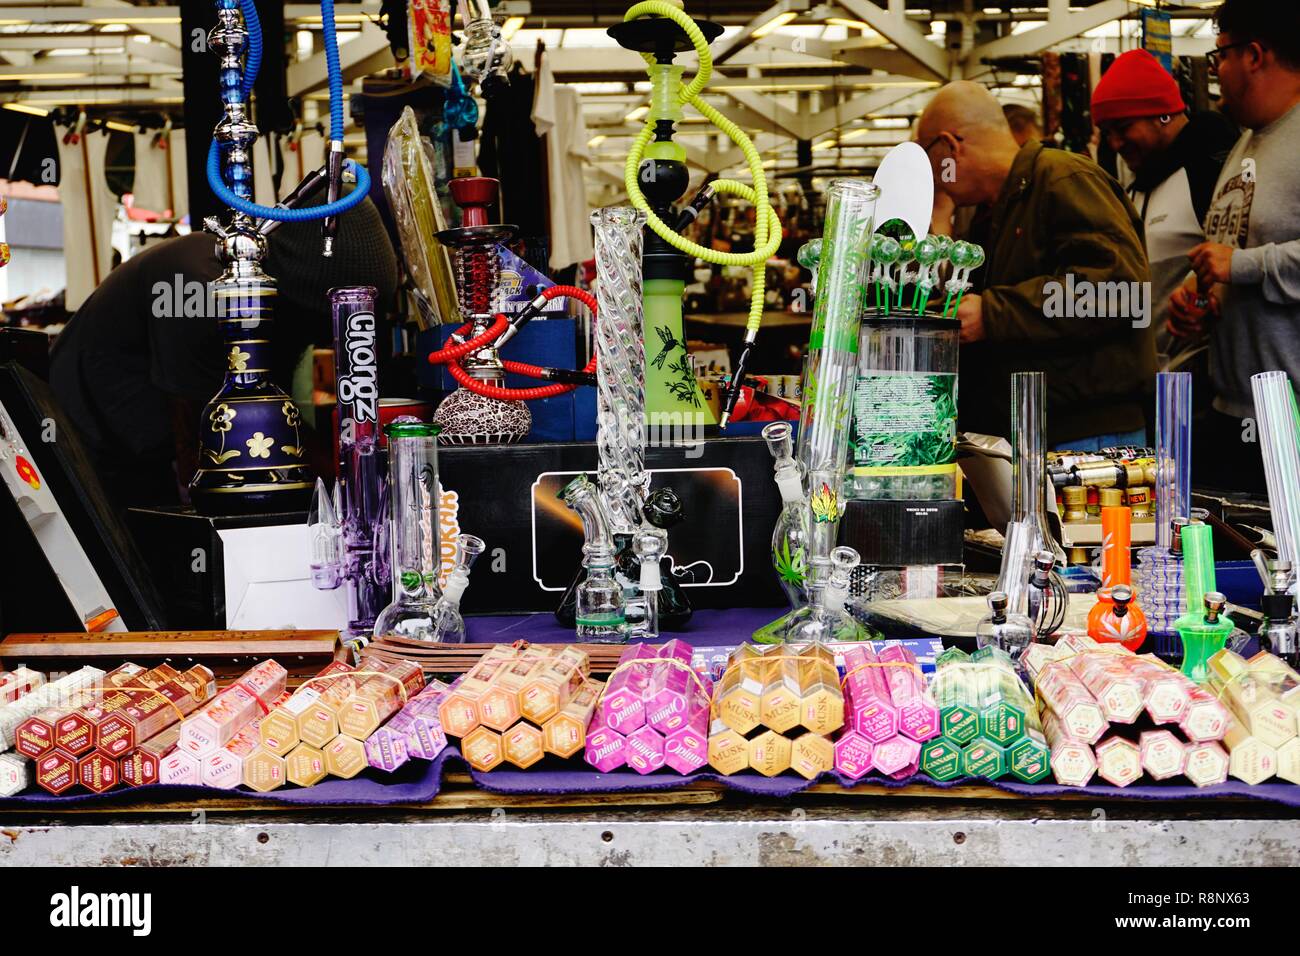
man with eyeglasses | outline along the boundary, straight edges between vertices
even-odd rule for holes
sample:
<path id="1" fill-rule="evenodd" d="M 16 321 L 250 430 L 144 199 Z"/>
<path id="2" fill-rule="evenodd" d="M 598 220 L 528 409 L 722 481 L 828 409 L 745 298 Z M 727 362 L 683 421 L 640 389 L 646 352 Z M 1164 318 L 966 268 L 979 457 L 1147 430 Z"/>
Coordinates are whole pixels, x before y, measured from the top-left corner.
<path id="1" fill-rule="evenodd" d="M 1180 371 L 1195 368 L 1205 378 L 1203 348 L 1194 360 L 1193 351 L 1204 339 L 1172 335 L 1165 327 L 1169 299 L 1189 275 L 1188 252 L 1204 240 L 1202 228 L 1221 169 L 1238 136 L 1238 130 L 1221 112 L 1203 111 L 1189 116 L 1176 80 L 1152 54 L 1141 48 L 1121 53 L 1102 76 L 1091 96 L 1092 117 L 1108 146 L 1121 158 L 1133 177 L 1126 190 L 1142 218 L 1152 278 L 1152 310 L 1158 357 L 1163 368 L 1171 367 L 1177 358 Z"/>
<path id="2" fill-rule="evenodd" d="M 1047 391 L 1047 439 L 1050 446 L 1087 450 L 1114 445 L 1146 443 L 1146 394 L 1153 386 L 1155 354 L 1146 284 L 1149 277 L 1139 218 L 1118 183 L 1089 158 L 1031 140 L 1017 146 L 997 99 L 980 84 L 961 80 L 943 87 L 921 114 L 916 139 L 926 149 L 934 174 L 938 208 L 948 199 L 957 208 L 989 205 L 982 236 L 973 226 L 970 238 L 987 249 L 982 284 L 960 300 L 962 393 L 958 424 L 963 430 L 1002 436 L 1010 435 L 1010 375 L 1017 371 L 1044 371 Z M 1123 287 L 1128 308 L 1076 308 L 1075 296 L 1111 291 Z"/>
<path id="3" fill-rule="evenodd" d="M 1261 491 L 1265 488 L 1260 455 L 1234 453 L 1250 436 L 1254 410 L 1249 376 L 1261 371 L 1284 370 L 1295 380 L 1300 376 L 1300 86 L 1300 4 L 1257 0 L 1226 0 L 1215 14 L 1219 33 L 1209 59 L 1218 76 L 1223 110 L 1245 130 L 1226 160 L 1204 222 L 1205 241 L 1192 249 L 1189 258 L 1195 274 L 1169 301 L 1170 329 L 1177 334 L 1194 335 L 1209 330 L 1213 409 L 1195 424 L 1194 474 L 1198 482 L 1225 489 Z"/>

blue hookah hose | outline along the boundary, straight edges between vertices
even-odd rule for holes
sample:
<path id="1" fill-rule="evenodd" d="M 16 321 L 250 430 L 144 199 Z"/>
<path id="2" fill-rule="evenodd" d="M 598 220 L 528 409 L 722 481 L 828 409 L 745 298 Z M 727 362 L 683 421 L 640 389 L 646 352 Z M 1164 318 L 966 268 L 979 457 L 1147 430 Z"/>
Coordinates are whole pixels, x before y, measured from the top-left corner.
<path id="1" fill-rule="evenodd" d="M 344 166 L 356 175 L 356 184 L 351 192 L 331 203 L 312 207 L 290 209 L 278 206 L 264 206 L 242 198 L 229 188 L 222 174 L 220 150 L 214 137 L 208 154 L 206 172 L 210 187 L 218 198 L 232 209 L 255 218 L 286 222 L 310 221 L 339 215 L 360 204 L 369 193 L 371 181 L 366 169 L 352 160 L 345 160 Z M 341 67 L 337 44 L 333 0 L 321 0 L 323 35 L 328 74 L 331 117 L 331 141 L 341 141 L 344 130 Z M 250 98 L 262 58 L 262 34 L 254 0 L 238 0 L 249 37 L 241 88 L 245 101 Z"/>

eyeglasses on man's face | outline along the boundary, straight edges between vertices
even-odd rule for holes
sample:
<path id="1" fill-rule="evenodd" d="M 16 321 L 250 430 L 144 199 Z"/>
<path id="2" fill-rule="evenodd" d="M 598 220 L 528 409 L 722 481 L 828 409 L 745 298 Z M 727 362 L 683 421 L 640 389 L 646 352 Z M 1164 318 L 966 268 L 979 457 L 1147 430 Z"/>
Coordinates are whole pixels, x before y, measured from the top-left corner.
<path id="1" fill-rule="evenodd" d="M 1243 40 L 1237 42 L 1215 47 L 1207 52 L 1206 56 L 1209 67 L 1212 71 L 1217 72 L 1221 61 L 1225 54 L 1229 51 L 1247 46 L 1257 41 L 1254 40 Z"/>

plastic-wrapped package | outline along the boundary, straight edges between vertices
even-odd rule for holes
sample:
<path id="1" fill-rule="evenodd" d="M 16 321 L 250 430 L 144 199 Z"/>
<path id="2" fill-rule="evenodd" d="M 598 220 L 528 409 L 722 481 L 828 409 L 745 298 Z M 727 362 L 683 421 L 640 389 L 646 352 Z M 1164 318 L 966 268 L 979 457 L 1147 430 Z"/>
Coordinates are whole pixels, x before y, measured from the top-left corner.
<path id="1" fill-rule="evenodd" d="M 435 175 L 413 111 L 407 106 L 391 130 L 383 159 L 382 180 L 389 205 L 397 225 L 403 258 L 417 294 L 421 328 L 458 321 L 460 314 L 449 253 L 435 236 L 447 227 L 437 192 Z"/>

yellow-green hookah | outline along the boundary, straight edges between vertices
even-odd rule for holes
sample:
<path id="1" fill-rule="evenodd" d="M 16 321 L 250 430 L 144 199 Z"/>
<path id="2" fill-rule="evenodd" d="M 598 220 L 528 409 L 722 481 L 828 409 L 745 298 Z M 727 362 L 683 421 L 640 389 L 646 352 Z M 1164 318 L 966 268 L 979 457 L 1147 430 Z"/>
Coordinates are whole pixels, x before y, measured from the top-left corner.
<path id="1" fill-rule="evenodd" d="M 686 422 L 714 424 L 713 414 L 701 398 L 685 345 L 682 321 L 682 297 L 693 258 L 714 264 L 751 268 L 752 291 L 743 349 L 732 370 L 730 384 L 723 399 L 720 423 L 725 429 L 743 384 L 746 364 L 762 320 L 766 261 L 776 253 L 782 237 L 781 223 L 768 198 L 767 185 L 759 153 L 746 133 L 700 97 L 713 72 L 709 41 L 720 33 L 718 25 L 691 19 L 678 4 L 664 0 L 645 0 L 626 11 L 624 23 L 608 31 L 621 45 L 641 53 L 646 60 L 652 89 L 650 109 L 625 164 L 625 186 L 632 205 L 647 216 L 643 295 L 646 347 L 646 416 L 683 415 Z M 688 103 L 741 149 L 754 184 L 718 178 L 701 190 L 680 214 L 672 206 L 687 189 L 686 150 L 672 139 L 673 125 L 684 118 L 684 106 Z M 746 253 L 720 252 L 690 241 L 679 233 L 716 194 L 736 195 L 756 207 L 754 251 Z M 672 64 L 675 52 L 686 49 L 681 40 L 682 33 L 697 53 L 700 65 L 695 76 L 683 84 L 684 67 Z M 643 183 L 659 194 L 653 207 L 642 190 Z M 670 213 L 679 216 L 674 228 L 662 218 Z"/>

